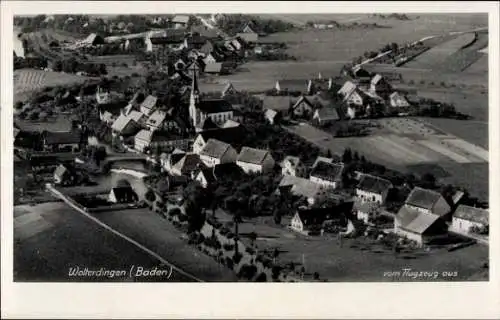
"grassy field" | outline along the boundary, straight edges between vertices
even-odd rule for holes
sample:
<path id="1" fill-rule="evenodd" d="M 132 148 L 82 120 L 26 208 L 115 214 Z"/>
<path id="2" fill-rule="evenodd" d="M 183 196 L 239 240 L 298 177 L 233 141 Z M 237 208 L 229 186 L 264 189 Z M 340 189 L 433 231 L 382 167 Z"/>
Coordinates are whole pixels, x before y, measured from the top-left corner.
<path id="1" fill-rule="evenodd" d="M 467 68 L 464 70 L 468 73 L 488 74 L 488 60 L 489 59 L 488 54 L 482 54 L 484 55 Z"/>
<path id="2" fill-rule="evenodd" d="M 38 131 L 40 132 L 44 130 L 53 131 L 69 131 L 71 128 L 71 115 L 60 114 L 52 119 L 46 121 L 42 121 L 22 120 L 18 119 L 17 122 L 23 130 L 32 131 Z"/>
<path id="3" fill-rule="evenodd" d="M 316 272 L 320 273 L 320 278 L 330 281 L 408 281 L 412 279 L 402 277 L 398 278 L 384 276 L 384 272 L 400 271 L 404 268 L 410 268 L 415 271 L 458 271 L 458 276 L 450 280 L 464 280 L 481 271 L 481 264 L 488 259 L 488 247 L 477 245 L 452 252 L 444 250 L 425 252 L 418 250 L 412 254 L 396 254 L 381 245 L 363 238 L 353 239 L 344 239 L 341 244 L 336 237 L 305 237 L 287 229 L 286 225 L 290 222 L 290 217 L 283 218 L 281 226 L 277 226 L 267 217 L 249 219 L 239 224 L 239 232 L 243 241 L 249 243 L 247 235 L 253 231 L 258 235 L 255 244 L 259 250 L 266 250 L 271 252 L 278 247 L 279 255 L 277 260 L 282 263 L 294 262 L 297 266 L 305 262 L 306 274 Z M 218 220 L 225 223 L 233 220 L 230 216 L 221 211 L 217 211 Z M 433 281 L 445 280 L 445 277 L 439 277 Z M 416 279 L 421 281 L 427 279 Z"/>
<path id="4" fill-rule="evenodd" d="M 413 15 L 411 20 L 384 19 L 367 15 L 340 15 L 325 15 L 325 20 L 334 20 L 341 22 L 374 23 L 381 25 L 390 26 L 390 28 L 384 28 L 341 30 L 306 30 L 290 33 L 281 33 L 273 34 L 267 37 L 271 40 L 289 43 L 288 53 L 302 60 L 308 60 L 351 59 L 362 54 L 366 51 L 376 50 L 388 43 L 394 42 L 403 43 L 415 41 L 425 37 L 455 31 L 464 31 L 487 26 L 487 14 L 473 14 L 469 15 L 459 14 L 430 14 L 422 15 L 417 18 Z M 320 15 L 307 15 L 297 16 L 284 15 L 285 18 L 305 22 L 311 20 L 323 20 Z"/>

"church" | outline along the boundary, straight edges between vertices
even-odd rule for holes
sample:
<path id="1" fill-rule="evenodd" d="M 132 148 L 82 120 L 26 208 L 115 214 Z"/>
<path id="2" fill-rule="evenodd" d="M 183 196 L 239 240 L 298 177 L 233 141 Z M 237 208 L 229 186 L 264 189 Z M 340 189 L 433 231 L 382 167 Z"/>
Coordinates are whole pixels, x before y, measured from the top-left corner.
<path id="1" fill-rule="evenodd" d="M 224 123 L 228 120 L 234 120 L 234 111 L 231 104 L 227 101 L 223 99 L 201 99 L 196 74 L 197 73 L 193 71 L 189 110 L 189 115 L 191 123 L 194 128 L 200 128 L 208 117 L 216 124 L 220 125 Z"/>

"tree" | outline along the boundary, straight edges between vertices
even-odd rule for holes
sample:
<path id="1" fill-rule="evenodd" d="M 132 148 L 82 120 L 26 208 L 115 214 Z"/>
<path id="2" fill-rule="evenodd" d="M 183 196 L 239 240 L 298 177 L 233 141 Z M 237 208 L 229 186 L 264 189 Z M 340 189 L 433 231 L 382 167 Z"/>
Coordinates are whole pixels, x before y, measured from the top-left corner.
<path id="1" fill-rule="evenodd" d="M 101 161 L 102 161 L 106 158 L 107 154 L 106 149 L 104 146 L 100 146 L 98 147 L 93 149 L 92 156 L 92 158 L 96 164 L 96 165 L 100 165 Z"/>
<path id="2" fill-rule="evenodd" d="M 434 188 L 436 184 L 436 179 L 434 175 L 430 173 L 427 173 L 422 176 L 422 186 L 425 188 Z"/>
<path id="3" fill-rule="evenodd" d="M 346 148 L 342 157 L 342 161 L 345 163 L 350 163 L 352 160 L 352 152 L 350 148 Z"/>
<path id="4" fill-rule="evenodd" d="M 156 200 L 156 196 L 154 192 L 150 189 L 148 189 L 148 190 L 145 194 L 145 199 L 149 202 L 151 203 L 155 201 Z"/>
<path id="5" fill-rule="evenodd" d="M 205 217 L 202 212 L 200 207 L 199 206 L 188 199 L 185 203 L 185 212 L 188 218 L 188 233 L 192 233 L 193 232 L 198 231 L 201 229 L 205 222 Z"/>
<path id="6" fill-rule="evenodd" d="M 20 101 L 19 101 L 15 103 L 14 108 L 17 110 L 21 110 L 23 107 L 23 103 Z"/>
<path id="7" fill-rule="evenodd" d="M 253 247 L 257 238 L 257 234 L 254 232 L 250 232 L 248 236 L 251 242 L 251 246 Z"/>

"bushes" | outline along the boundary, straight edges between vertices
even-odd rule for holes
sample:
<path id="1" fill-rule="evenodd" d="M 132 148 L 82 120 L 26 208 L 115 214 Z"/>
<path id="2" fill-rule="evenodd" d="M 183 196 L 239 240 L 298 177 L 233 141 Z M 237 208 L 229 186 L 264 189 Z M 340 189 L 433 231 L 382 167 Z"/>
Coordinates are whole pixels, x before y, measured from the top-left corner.
<path id="1" fill-rule="evenodd" d="M 232 244 L 224 244 L 223 247 L 223 249 L 227 251 L 231 251 L 234 250 L 235 246 Z"/>
<path id="2" fill-rule="evenodd" d="M 243 278 L 248 280 L 252 280 L 255 276 L 257 272 L 257 268 L 255 265 L 251 264 L 252 265 L 244 264 L 240 269 L 238 273 L 238 277 Z"/>
<path id="3" fill-rule="evenodd" d="M 226 267 L 227 267 L 232 270 L 234 268 L 234 264 L 233 260 L 229 257 L 226 257 L 225 259 L 225 263 Z"/>
<path id="4" fill-rule="evenodd" d="M 241 260 L 242 256 L 242 254 L 238 252 L 239 253 L 236 253 L 234 254 L 232 259 L 234 263 L 238 264 Z"/>

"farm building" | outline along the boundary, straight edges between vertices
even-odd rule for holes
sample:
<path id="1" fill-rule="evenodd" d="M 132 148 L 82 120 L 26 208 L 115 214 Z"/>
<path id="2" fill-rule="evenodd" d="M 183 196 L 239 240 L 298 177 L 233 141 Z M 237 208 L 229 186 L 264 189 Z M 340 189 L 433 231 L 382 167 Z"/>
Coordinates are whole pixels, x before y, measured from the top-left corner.
<path id="1" fill-rule="evenodd" d="M 168 148 L 170 149 L 179 148 L 183 150 L 187 150 L 190 146 L 191 142 L 191 139 L 175 134 L 172 132 L 168 132 L 157 130 L 152 131 L 150 130 L 143 129 L 137 133 L 134 138 L 134 147 L 137 151 L 142 152 L 147 152 L 156 148 Z"/>
<path id="2" fill-rule="evenodd" d="M 245 173 L 234 163 L 227 163 L 223 164 L 216 165 L 211 168 L 206 168 L 198 171 L 198 172 L 195 176 L 195 180 L 199 182 L 202 187 L 206 188 L 211 186 L 217 181 L 226 177 L 228 178 L 235 179 L 242 176 Z"/>
<path id="3" fill-rule="evenodd" d="M 336 109 L 331 107 L 325 107 L 323 108 L 317 109 L 314 111 L 313 118 L 313 122 L 320 126 L 330 124 L 340 119 L 339 115 Z"/>
<path id="4" fill-rule="evenodd" d="M 242 33 L 257 33 L 252 27 L 253 24 L 250 22 L 246 24 L 242 29 Z"/>
<path id="5" fill-rule="evenodd" d="M 238 127 L 224 128 L 209 130 L 198 133 L 194 141 L 193 146 L 193 153 L 200 153 L 201 151 L 210 139 L 214 139 L 230 144 L 239 142 L 243 136 L 244 132 L 243 128 L 239 125 Z"/>
<path id="6" fill-rule="evenodd" d="M 462 234 L 469 234 L 473 229 L 480 230 L 484 230 L 489 227 L 489 214 L 488 210 L 473 207 L 464 205 L 459 205 L 455 211 L 452 217 L 452 222 L 450 226 L 450 231 Z"/>
<path id="7" fill-rule="evenodd" d="M 265 109 L 264 114 L 265 119 L 271 124 L 276 124 L 280 121 L 279 120 L 281 113 L 282 112 L 270 109 Z"/>
<path id="8" fill-rule="evenodd" d="M 363 174 L 356 188 L 356 197 L 363 202 L 375 202 L 380 204 L 384 204 L 390 191 L 393 187 L 392 183 L 385 179 L 371 175 L 367 174 Z"/>
<path id="9" fill-rule="evenodd" d="M 123 186 L 119 187 L 116 187 L 112 188 L 108 196 L 108 201 L 112 203 L 132 203 L 138 201 L 138 197 L 134 190 L 133 190 L 131 186 Z"/>
<path id="10" fill-rule="evenodd" d="M 227 163 L 235 162 L 238 155 L 237 151 L 229 144 L 215 139 L 209 139 L 199 154 L 202 161 L 207 167 L 212 167 L 216 165 Z"/>
<path id="11" fill-rule="evenodd" d="M 127 116 L 122 114 L 114 121 L 111 127 L 113 136 L 132 136 L 138 133 L 141 126 L 137 121 L 132 118 L 132 113 Z"/>
<path id="12" fill-rule="evenodd" d="M 401 108 L 406 108 L 410 106 L 409 102 L 407 100 L 403 95 L 398 92 L 393 92 L 389 97 L 390 105 L 391 107 L 400 109 Z"/>
<path id="13" fill-rule="evenodd" d="M 186 28 L 190 18 L 188 15 L 177 15 L 173 17 L 171 21 L 175 29 L 181 29 Z"/>
<path id="14" fill-rule="evenodd" d="M 304 96 L 300 96 L 292 105 L 290 111 L 293 116 L 308 118 L 313 114 L 313 112 L 314 106 L 312 102 Z"/>
<path id="15" fill-rule="evenodd" d="M 275 165 L 275 161 L 271 154 L 268 150 L 264 150 L 247 147 L 243 147 L 240 152 L 236 160 L 236 164 L 246 173 L 265 173 L 269 172 L 273 170 Z"/>
<path id="16" fill-rule="evenodd" d="M 306 169 L 305 165 L 301 162 L 300 158 L 295 156 L 286 156 L 282 162 L 281 164 L 282 170 L 282 175 L 289 175 L 299 177 L 303 177 L 305 174 Z"/>
<path id="17" fill-rule="evenodd" d="M 158 99 L 157 97 L 150 95 L 149 94 L 141 104 L 140 106 L 140 110 L 144 115 L 149 116 L 153 111 L 156 108 Z"/>
<path id="18" fill-rule="evenodd" d="M 394 232 L 400 236 L 415 241 L 418 245 L 423 245 L 432 241 L 433 240 L 447 237 L 447 226 L 444 220 L 437 215 L 424 211 L 419 211 L 412 207 L 403 206 L 395 217 L 394 222 Z"/>
<path id="19" fill-rule="evenodd" d="M 288 193 L 294 196 L 306 198 L 308 203 L 313 206 L 315 203 L 324 199 L 327 197 L 327 190 L 322 186 L 305 178 L 297 177 L 289 175 L 284 175 L 276 191 L 278 195 L 279 194 Z"/>
<path id="20" fill-rule="evenodd" d="M 58 185 L 69 186 L 74 184 L 76 179 L 77 178 L 73 168 L 63 164 L 60 164 L 56 169 L 54 172 L 54 183 Z"/>
<path id="21" fill-rule="evenodd" d="M 379 204 L 375 202 L 371 202 L 355 201 L 354 206 L 353 208 L 357 219 L 362 221 L 366 224 L 369 223 L 375 218 L 379 215 L 380 208 Z"/>
<path id="22" fill-rule="evenodd" d="M 281 112 L 283 116 L 288 116 L 290 108 L 291 108 L 292 104 L 292 98 L 289 96 L 262 96 L 261 99 L 263 107 L 263 108 L 273 110 L 279 112 Z"/>
<path id="23" fill-rule="evenodd" d="M 181 159 L 174 164 L 169 172 L 173 175 L 178 176 L 182 176 L 182 175 L 186 176 L 191 177 L 192 173 L 199 169 L 203 168 L 204 166 L 200 159 L 199 154 L 190 153 L 186 153 Z"/>
<path id="24" fill-rule="evenodd" d="M 53 152 L 63 152 L 65 151 L 70 152 L 74 152 L 78 151 L 81 141 L 81 136 L 80 132 L 75 131 L 61 132 L 55 132 L 43 131 L 42 136 L 44 151 Z"/>
<path id="25" fill-rule="evenodd" d="M 293 217 L 290 223 L 290 228 L 295 231 L 305 235 L 316 235 L 321 234 L 321 232 L 324 228 L 326 223 L 340 228 L 346 228 L 349 222 L 350 212 L 352 208 L 352 203 L 347 202 L 326 208 L 315 208 L 311 209 L 307 208 L 299 208 Z"/>
<path id="26" fill-rule="evenodd" d="M 335 162 L 335 159 L 333 158 L 318 156 L 312 166 L 312 168 L 315 168 L 318 164 L 322 162 L 329 163 L 331 163 L 330 164 Z"/>
<path id="27" fill-rule="evenodd" d="M 450 206 L 440 193 L 432 190 L 424 189 L 419 187 L 415 187 L 410 193 L 408 197 L 405 202 L 405 206 L 412 208 L 420 212 L 431 213 L 439 216 L 440 217 L 444 217 L 449 214 L 451 210 Z"/>
<path id="28" fill-rule="evenodd" d="M 274 89 L 279 93 L 288 93 L 309 94 L 309 85 L 310 81 L 306 80 L 296 80 L 292 79 L 288 80 L 284 79 L 286 80 L 278 80 L 275 85 Z"/>
<path id="29" fill-rule="evenodd" d="M 164 171 L 170 172 L 173 166 L 179 161 L 183 158 L 186 153 L 186 152 L 180 149 L 176 148 L 169 154 L 163 152 L 160 156 L 160 164 Z"/>
<path id="30" fill-rule="evenodd" d="M 321 162 L 319 162 L 312 170 L 310 174 L 310 180 L 315 183 L 319 184 L 325 187 L 335 189 L 340 187 L 342 182 L 342 176 L 344 168 L 344 164 Z"/>
<path id="31" fill-rule="evenodd" d="M 181 130 L 181 127 L 175 119 L 166 112 L 159 110 L 155 110 L 145 121 L 145 126 L 151 130 L 170 130 L 174 129 L 177 130 Z"/>
<path id="32" fill-rule="evenodd" d="M 356 106 L 363 106 L 365 103 L 364 95 L 361 91 L 356 84 L 350 81 L 346 81 L 338 93 L 343 99 L 343 101 Z"/>
<path id="33" fill-rule="evenodd" d="M 250 43 L 256 43 L 258 40 L 258 34 L 254 33 L 237 33 L 236 36 L 242 38 L 245 42 Z"/>
<path id="34" fill-rule="evenodd" d="M 392 90 L 392 89 L 389 83 L 384 79 L 382 75 L 378 74 L 377 74 L 371 79 L 370 86 L 370 91 L 381 97 L 387 97 Z"/>

